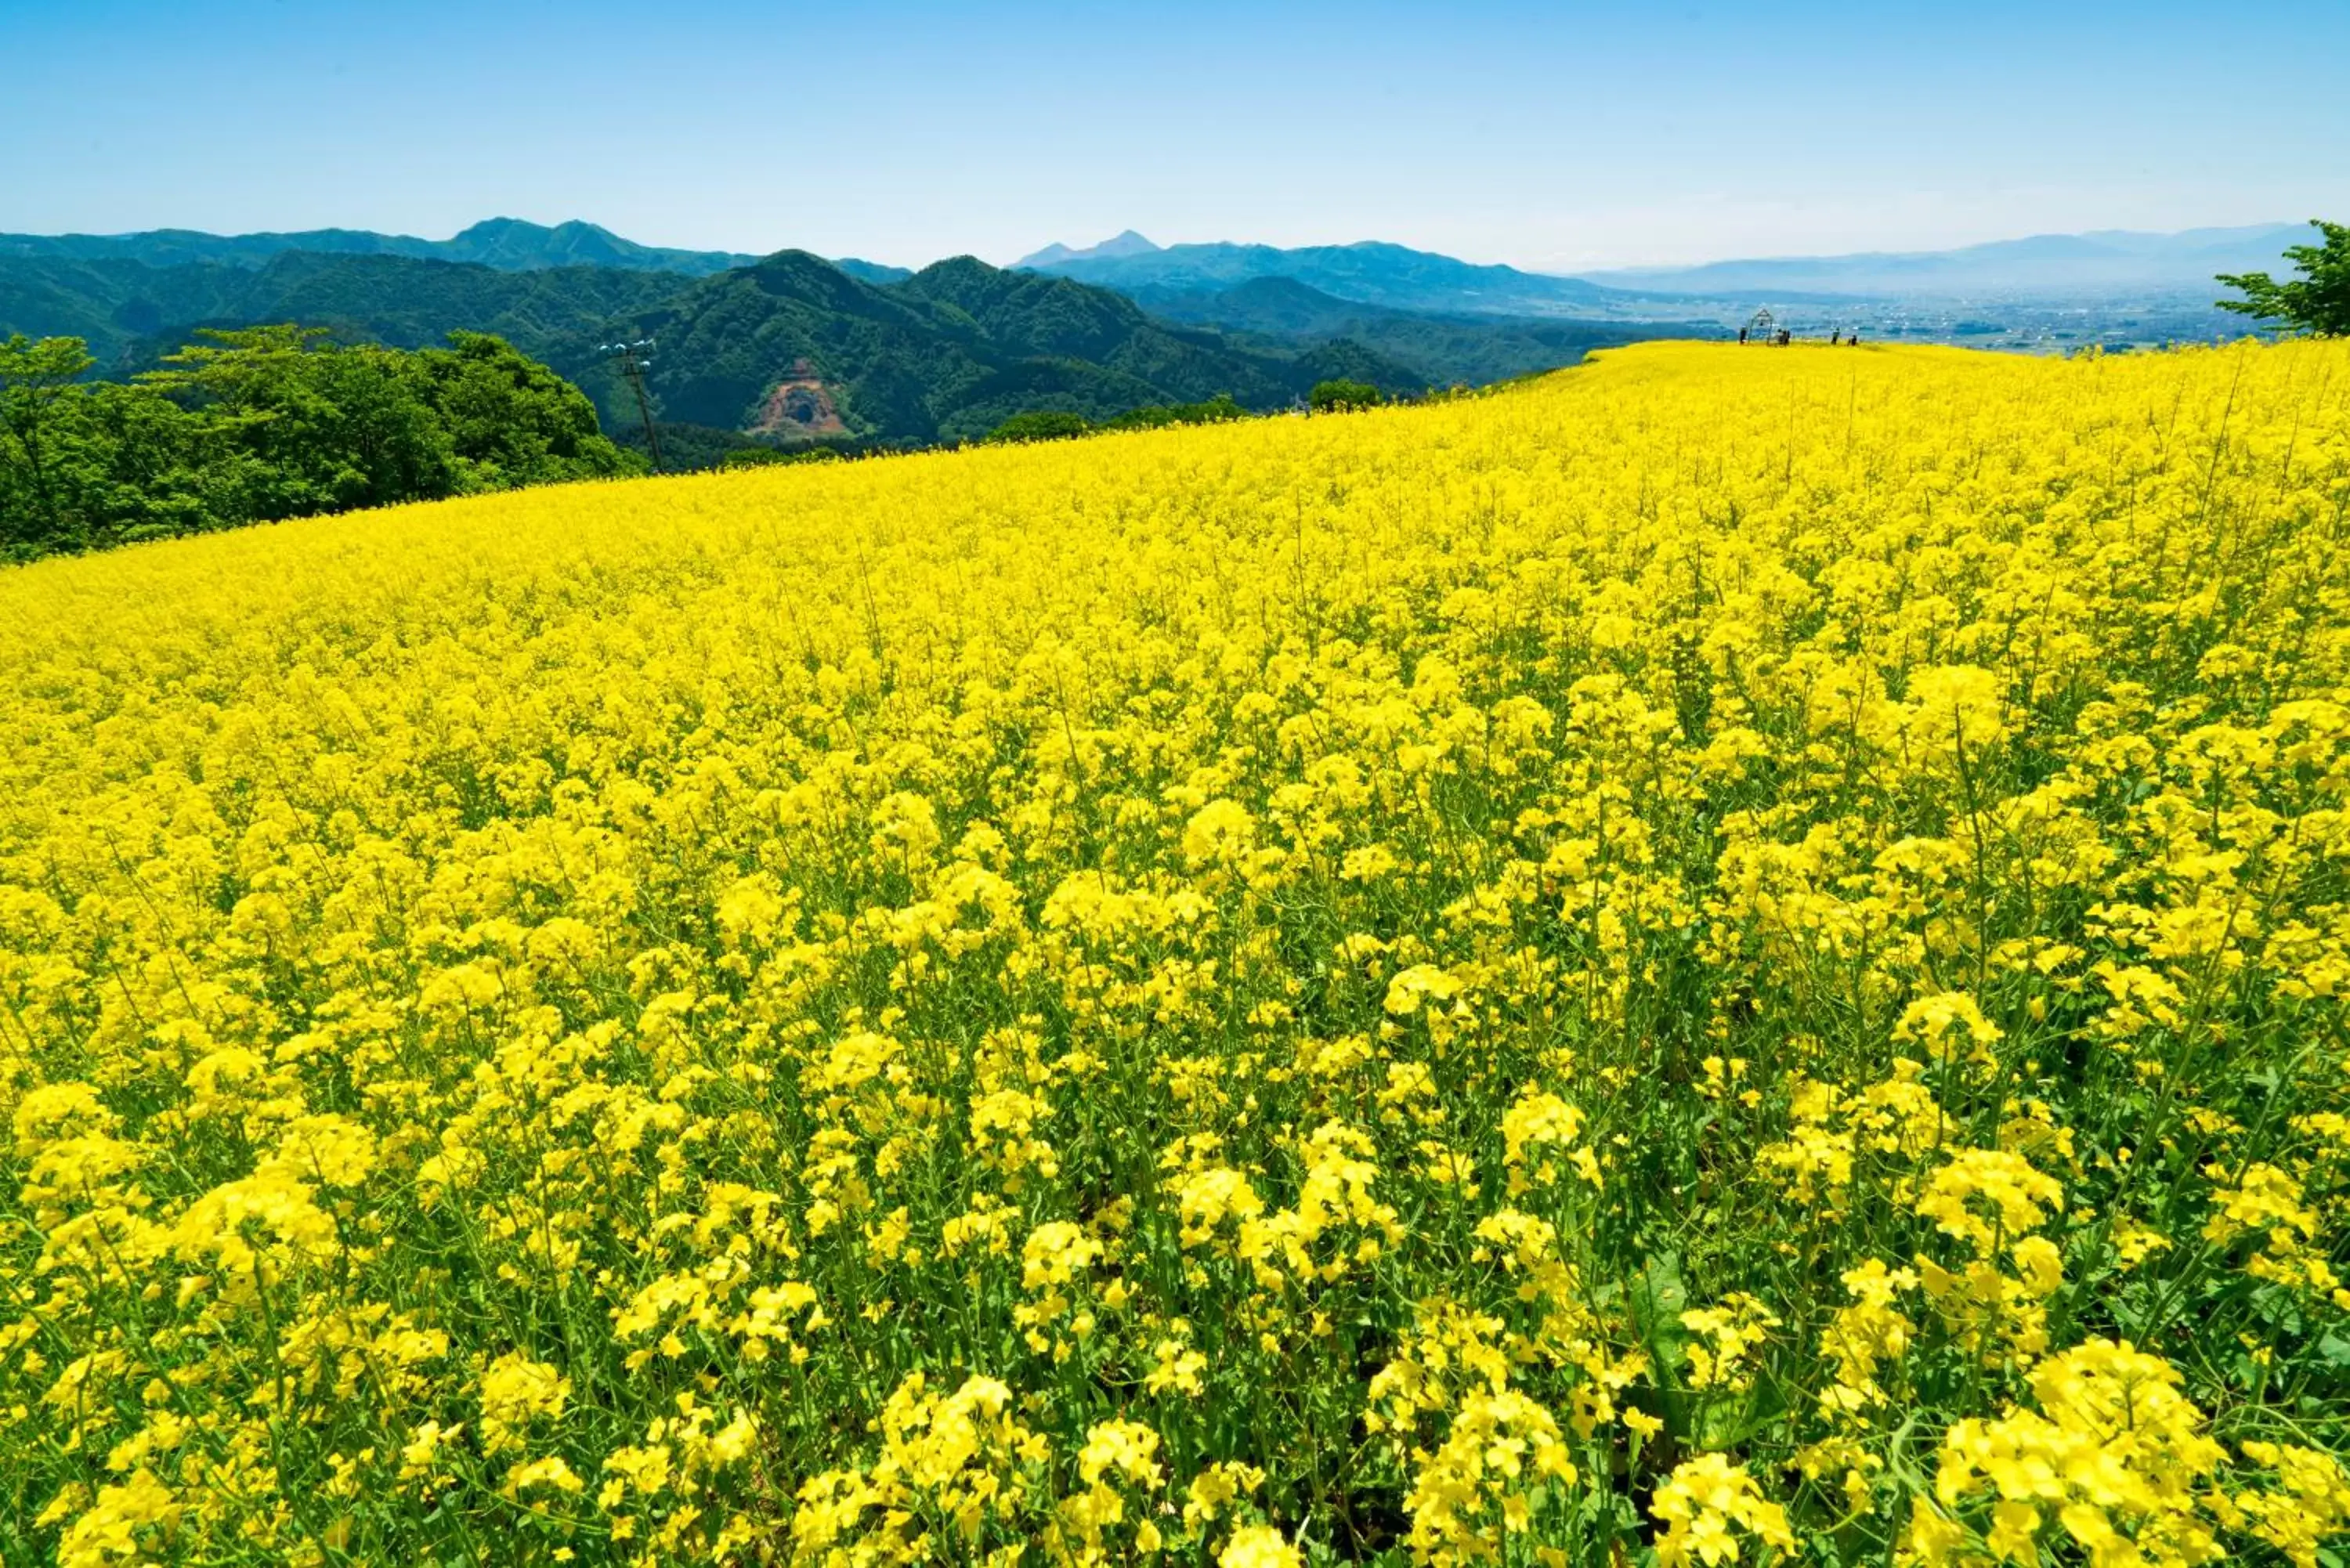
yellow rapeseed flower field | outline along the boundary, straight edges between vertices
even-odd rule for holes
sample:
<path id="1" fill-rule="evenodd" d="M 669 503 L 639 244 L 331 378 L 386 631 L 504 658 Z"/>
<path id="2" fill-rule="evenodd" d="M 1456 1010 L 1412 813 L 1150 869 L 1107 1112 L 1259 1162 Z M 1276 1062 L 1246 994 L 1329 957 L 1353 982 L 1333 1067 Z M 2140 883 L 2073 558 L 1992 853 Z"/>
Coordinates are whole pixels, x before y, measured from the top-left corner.
<path id="1" fill-rule="evenodd" d="M 2350 344 L 2304 343 L 2053 362 L 1928 349 L 1645 346 L 1517 389 L 1430 407 L 454 502 L 43 564 L 0 576 L 0 1561 L 120 1563 L 2338 1563 L 2350 1518 Z"/>

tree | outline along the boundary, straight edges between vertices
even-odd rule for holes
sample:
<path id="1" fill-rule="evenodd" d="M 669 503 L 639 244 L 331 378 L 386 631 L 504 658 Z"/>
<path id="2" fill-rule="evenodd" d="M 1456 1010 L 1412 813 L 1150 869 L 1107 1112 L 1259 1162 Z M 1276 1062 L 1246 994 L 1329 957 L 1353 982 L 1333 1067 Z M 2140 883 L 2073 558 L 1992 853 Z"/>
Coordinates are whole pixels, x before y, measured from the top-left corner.
<path id="1" fill-rule="evenodd" d="M 0 345 L 0 555 L 19 558 L 322 513 L 541 483 L 643 472 L 643 464 L 601 435 L 591 402 L 575 387 L 492 336 L 455 333 L 451 348 L 405 352 L 375 346 L 335 347 L 319 331 L 289 325 L 210 333 L 165 359 L 165 369 L 128 384 L 82 380 L 92 361 L 81 339 L 11 337 Z"/>
<path id="2" fill-rule="evenodd" d="M 1248 418 L 1248 412 L 1230 394 L 1218 394 L 1214 399 L 1172 405 L 1151 405 L 1131 410 L 1106 421 L 1102 428 L 1114 431 L 1164 428 L 1170 426 L 1226 422 Z"/>
<path id="3" fill-rule="evenodd" d="M 338 348 L 323 341 L 325 332 L 287 324 L 232 330 L 202 329 L 200 341 L 164 358 L 169 369 L 140 379 L 208 414 L 274 470 L 278 483 L 264 509 L 271 517 L 290 517 L 447 496 L 460 490 L 457 454 L 450 432 L 425 399 L 412 356 L 372 346 Z"/>
<path id="4" fill-rule="evenodd" d="M 18 333 L 0 344 L 0 513 L 11 524 L 9 535 L 64 533 L 63 475 L 59 474 L 58 405 L 93 361 L 82 338 L 53 337 L 34 341 Z"/>
<path id="5" fill-rule="evenodd" d="M 414 358 L 421 373 L 421 396 L 451 434 L 459 490 L 474 492 L 646 472 L 647 467 L 601 435 L 593 402 L 580 389 L 493 335 L 462 331 L 450 333 L 451 348 L 421 350 Z"/>
<path id="6" fill-rule="evenodd" d="M 1308 406 L 1315 412 L 1340 412 L 1376 406 L 1383 400 L 1379 389 L 1370 383 L 1359 380 L 1333 379 L 1314 384 L 1308 394 Z"/>
<path id="7" fill-rule="evenodd" d="M 492 335 L 452 332 L 451 348 L 407 352 L 369 345 L 343 348 L 324 343 L 319 330 L 286 325 L 199 334 L 207 340 L 166 358 L 169 369 L 142 379 L 242 424 L 245 446 L 270 462 L 284 481 L 273 514 L 286 516 L 641 472 L 641 467 L 600 433 L 592 404 L 579 389 Z"/>
<path id="8" fill-rule="evenodd" d="M 2219 275 L 2215 280 L 2243 292 L 2245 298 L 2217 301 L 2220 308 L 2283 324 L 2285 329 L 2327 337 L 2350 335 L 2350 225 L 2311 220 L 2322 235 L 2322 244 L 2291 246 L 2284 254 L 2303 278 L 2279 284 L 2266 273 Z"/>
<path id="9" fill-rule="evenodd" d="M 841 452 L 830 447 L 816 446 L 786 451 L 772 446 L 754 443 L 729 449 L 719 459 L 715 466 L 723 470 L 730 470 L 782 465 L 801 465 L 841 461 Z"/>
<path id="10" fill-rule="evenodd" d="M 987 443 L 1024 442 L 1073 438 L 1089 433 L 1094 428 L 1091 421 L 1076 413 L 1055 410 L 1039 410 L 1014 415 L 997 425 L 984 439 Z"/>

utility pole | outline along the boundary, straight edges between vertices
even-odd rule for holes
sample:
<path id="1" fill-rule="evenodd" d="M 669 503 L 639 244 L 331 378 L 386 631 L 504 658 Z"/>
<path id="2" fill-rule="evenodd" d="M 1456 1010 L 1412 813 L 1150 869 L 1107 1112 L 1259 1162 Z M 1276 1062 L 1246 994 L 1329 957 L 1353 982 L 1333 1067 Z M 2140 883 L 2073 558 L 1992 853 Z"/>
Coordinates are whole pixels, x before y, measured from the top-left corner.
<path id="1" fill-rule="evenodd" d="M 655 422 L 651 415 L 644 381 L 644 372 L 650 368 L 650 351 L 654 346 L 652 338 L 598 345 L 598 351 L 613 358 L 634 394 L 646 436 L 654 472 L 659 473 L 664 466 Z"/>

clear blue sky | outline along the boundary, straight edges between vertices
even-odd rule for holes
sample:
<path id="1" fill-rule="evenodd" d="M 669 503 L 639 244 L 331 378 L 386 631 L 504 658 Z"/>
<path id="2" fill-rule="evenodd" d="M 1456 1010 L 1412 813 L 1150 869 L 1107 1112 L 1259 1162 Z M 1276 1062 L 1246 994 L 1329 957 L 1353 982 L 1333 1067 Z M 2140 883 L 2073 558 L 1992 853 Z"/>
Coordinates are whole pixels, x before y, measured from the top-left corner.
<path id="1" fill-rule="evenodd" d="M 442 237 L 481 216 L 585 217 L 646 242 L 763 252 L 787 245 L 910 264 L 964 251 L 1002 262 L 1056 238 L 1083 244 L 1130 225 L 1162 242 L 1229 238 L 1291 244 L 1376 237 L 1544 269 L 1952 244 L 2095 226 L 2167 229 L 2350 213 L 2350 3 L 2289 0 L 2259 7 L 2144 0 L 2132 4 L 1828 5 L 1379 3 L 816 4 L 626 5 L 611 0 L 0 0 L 0 58 L 10 62 L 11 125 L 0 140 L 0 231 L 370 227 Z"/>

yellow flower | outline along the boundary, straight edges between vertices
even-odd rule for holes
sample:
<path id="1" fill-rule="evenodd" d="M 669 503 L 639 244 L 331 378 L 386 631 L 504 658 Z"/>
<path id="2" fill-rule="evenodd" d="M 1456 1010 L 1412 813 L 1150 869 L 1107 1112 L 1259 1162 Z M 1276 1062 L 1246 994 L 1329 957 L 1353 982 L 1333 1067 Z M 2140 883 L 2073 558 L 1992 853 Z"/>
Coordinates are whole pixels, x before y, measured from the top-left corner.
<path id="1" fill-rule="evenodd" d="M 1102 1253 L 1100 1244 L 1085 1235 L 1081 1228 L 1068 1221 L 1049 1221 L 1036 1227 L 1023 1246 L 1023 1288 L 1034 1291 L 1066 1284 L 1077 1278 Z"/>
<path id="2" fill-rule="evenodd" d="M 1967 1418 L 1953 1424 L 1944 1438 L 1935 1489 L 1936 1501 L 1952 1515 L 1986 1490 L 1997 1499 L 1987 1540 L 1994 1552 L 2021 1552 L 2051 1518 L 2097 1563 L 2137 1562 L 2129 1542 L 2164 1564 L 2195 1564 L 2218 1556 L 2215 1526 L 2199 1506 L 2198 1490 L 2226 1456 L 2208 1436 L 2203 1413 L 2176 1390 L 2180 1376 L 2170 1365 L 2123 1343 L 2095 1339 L 2041 1363 L 2029 1378 L 2038 1410 L 2014 1408 L 1995 1421 Z"/>
<path id="3" fill-rule="evenodd" d="M 1747 1471 L 1718 1454 L 1705 1454 L 1679 1464 L 1656 1492 L 1649 1508 L 1652 1514 L 1664 1528 L 1654 1542 L 1659 1563 L 1665 1568 L 1679 1568 L 1693 1557 L 1709 1566 L 1742 1560 L 1741 1530 L 1778 1551 L 1791 1551 L 1795 1543 L 1783 1508 L 1764 1498 Z"/>
<path id="4" fill-rule="evenodd" d="M 550 1456 L 521 1462 L 509 1468 L 500 1487 L 500 1492 L 510 1500 L 519 1500 L 521 1493 L 533 1488 L 544 1487 L 567 1494 L 577 1494 L 585 1485 L 562 1458 Z"/>
<path id="5" fill-rule="evenodd" d="M 1274 1527 L 1253 1524 L 1236 1531 L 1217 1554 L 1218 1568 L 1303 1568 L 1303 1555 Z"/>
<path id="6" fill-rule="evenodd" d="M 572 1384 L 550 1365 L 535 1361 L 518 1351 L 498 1357 L 483 1371 L 478 1385 L 484 1451 L 494 1455 L 524 1446 L 529 1428 L 536 1421 L 559 1417 L 568 1399 Z"/>
<path id="7" fill-rule="evenodd" d="M 1987 1255 L 2003 1236 L 2012 1241 L 2036 1230 L 2064 1206 L 2063 1187 L 2022 1157 L 2005 1150 L 1961 1149 L 1932 1174 L 1916 1204 L 1917 1212 L 1936 1221 L 1939 1231 L 1970 1243 L 1979 1255 Z"/>
<path id="8" fill-rule="evenodd" d="M 145 1558 L 149 1547 L 161 1545 L 160 1536 L 168 1533 L 182 1515 L 184 1505 L 151 1471 L 140 1467 L 122 1482 L 100 1487 L 95 1501 L 68 1525 L 57 1546 L 59 1568 L 93 1568 Z"/>
<path id="9" fill-rule="evenodd" d="M 1159 1440 L 1157 1433 L 1142 1423 L 1118 1419 L 1090 1427 L 1078 1463 L 1080 1476 L 1088 1487 L 1099 1482 L 1106 1474 L 1114 1473 L 1130 1485 L 1155 1487 L 1162 1476 L 1156 1459 Z"/>

